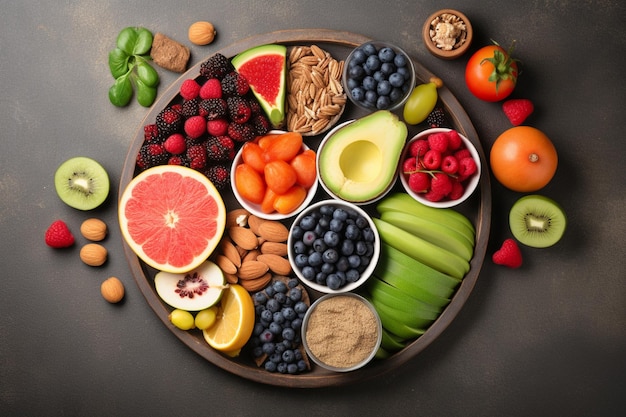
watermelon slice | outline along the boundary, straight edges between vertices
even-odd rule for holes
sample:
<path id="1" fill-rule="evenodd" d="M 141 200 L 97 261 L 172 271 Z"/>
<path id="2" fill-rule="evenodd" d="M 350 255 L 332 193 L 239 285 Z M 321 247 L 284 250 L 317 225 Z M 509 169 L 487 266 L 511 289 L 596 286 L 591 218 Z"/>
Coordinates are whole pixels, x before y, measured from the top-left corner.
<path id="1" fill-rule="evenodd" d="M 286 59 L 287 49 L 284 45 L 268 44 L 251 48 L 239 54 L 232 59 L 232 63 L 236 70 L 247 79 L 253 92 L 274 128 L 281 128 L 285 119 L 285 106 L 287 63 Z"/>

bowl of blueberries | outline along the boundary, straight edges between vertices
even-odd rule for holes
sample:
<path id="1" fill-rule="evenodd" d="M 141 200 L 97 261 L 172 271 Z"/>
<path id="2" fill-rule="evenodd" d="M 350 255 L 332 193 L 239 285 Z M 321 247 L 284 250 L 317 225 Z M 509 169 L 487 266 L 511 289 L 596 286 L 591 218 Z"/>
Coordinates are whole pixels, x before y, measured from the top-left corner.
<path id="1" fill-rule="evenodd" d="M 288 241 L 288 258 L 295 273 L 303 284 L 313 290 L 323 293 L 343 293 L 352 291 L 364 284 L 374 271 L 380 255 L 381 246 L 379 234 L 370 216 L 361 208 L 351 203 L 334 199 L 318 201 L 298 214 L 291 226 Z"/>
<path id="2" fill-rule="evenodd" d="M 395 110 L 404 104 L 408 98 L 415 84 L 416 77 L 413 62 L 405 51 L 390 43 L 379 41 L 369 41 L 355 48 L 348 56 L 345 61 L 342 77 L 343 85 L 350 100 L 356 105 L 367 110 Z"/>

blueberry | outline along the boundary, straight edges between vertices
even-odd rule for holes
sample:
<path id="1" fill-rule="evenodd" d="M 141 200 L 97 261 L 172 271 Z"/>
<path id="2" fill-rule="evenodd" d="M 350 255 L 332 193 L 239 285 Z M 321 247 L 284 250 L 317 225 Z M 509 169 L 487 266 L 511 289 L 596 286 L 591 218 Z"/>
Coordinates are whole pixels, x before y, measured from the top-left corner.
<path id="1" fill-rule="evenodd" d="M 392 90 L 392 87 L 389 81 L 386 80 L 380 81 L 377 86 L 377 94 L 379 94 L 379 96 L 385 96 L 389 95 Z"/>
<path id="2" fill-rule="evenodd" d="M 308 258 L 308 266 L 315 268 L 322 264 L 323 261 L 322 256 L 323 251 L 319 252 L 315 252 L 311 253 Z M 324 248 L 325 252 L 326 248 Z"/>
<path id="3" fill-rule="evenodd" d="M 380 96 L 379 96 L 376 102 L 376 108 L 380 110 L 383 110 L 389 108 L 391 104 L 391 101 L 389 97 L 390 96 L 382 95 Z"/>
<path id="4" fill-rule="evenodd" d="M 304 254 L 300 253 L 301 254 L 297 254 L 295 258 L 295 263 L 298 268 L 302 268 L 307 265 L 308 265 L 308 256 Z"/>
<path id="5" fill-rule="evenodd" d="M 301 313 L 305 313 L 307 311 L 308 307 L 305 302 L 301 301 L 300 301 L 296 303 L 294 307 L 294 311 L 299 314 Z"/>
<path id="6" fill-rule="evenodd" d="M 302 319 L 298 317 L 299 318 L 295 318 L 297 319 L 292 320 L 291 328 L 295 330 L 297 330 L 301 328 L 302 323 Z"/>
<path id="7" fill-rule="evenodd" d="M 284 340 L 293 341 L 295 338 L 295 330 L 292 328 L 284 328 L 282 332 L 282 336 Z"/>
<path id="8" fill-rule="evenodd" d="M 271 342 L 265 342 L 267 343 L 263 343 L 261 347 L 262 348 L 262 352 L 268 355 L 270 355 L 274 353 L 275 349 L 275 343 Z"/>
<path id="9" fill-rule="evenodd" d="M 394 62 L 394 59 L 396 55 L 395 51 L 392 48 L 388 47 L 382 47 L 379 52 L 378 55 L 380 61 L 389 63 L 390 62 Z"/>
<path id="10" fill-rule="evenodd" d="M 291 288 L 295 288 L 298 284 L 298 282 L 297 278 L 292 278 L 288 280 L 287 286 L 291 289 Z"/>
<path id="11" fill-rule="evenodd" d="M 332 248 L 325 250 L 322 256 L 324 262 L 329 263 L 336 263 L 339 258 L 339 256 L 336 250 Z"/>
<path id="12" fill-rule="evenodd" d="M 277 367 L 276 363 L 270 360 L 271 361 L 266 361 L 264 365 L 265 370 L 271 372 L 276 372 L 277 368 Z"/>
<path id="13" fill-rule="evenodd" d="M 357 80 L 353 78 L 348 78 L 347 81 L 347 89 L 350 90 L 351 90 L 360 86 L 360 80 Z"/>
<path id="14" fill-rule="evenodd" d="M 324 216 L 332 216 L 335 210 L 335 207 L 331 205 L 324 205 L 319 208 L 320 214 L 322 214 Z"/>
<path id="15" fill-rule="evenodd" d="M 280 303 L 282 305 L 286 303 L 287 297 L 285 293 L 277 293 L 274 295 L 274 299 Z"/>
<path id="16" fill-rule="evenodd" d="M 272 321 L 279 324 L 283 324 L 285 322 L 285 318 L 281 311 L 273 313 L 272 317 Z"/>
<path id="17" fill-rule="evenodd" d="M 297 302 L 301 300 L 302 298 L 302 290 L 299 288 L 292 288 L 289 294 L 289 298 L 294 302 Z"/>
<path id="18" fill-rule="evenodd" d="M 396 54 L 393 60 L 394 64 L 398 67 L 403 67 L 407 65 L 407 58 L 401 53 L 397 53 L 399 54 Z"/>
<path id="19" fill-rule="evenodd" d="M 346 271 L 346 281 L 352 283 L 358 281 L 359 277 L 360 279 L 360 274 L 358 270 L 354 269 L 349 269 L 351 270 Z"/>
<path id="20" fill-rule="evenodd" d="M 319 272 L 316 276 L 315 281 L 317 284 L 322 285 L 326 285 L 326 283 L 327 273 L 321 272 Z M 324 265 L 326 265 L 325 263 Z"/>
<path id="21" fill-rule="evenodd" d="M 376 80 L 373 76 L 366 76 L 363 80 L 363 84 L 362 82 L 363 88 L 367 91 L 375 91 L 377 87 L 378 82 Z"/>
<path id="22" fill-rule="evenodd" d="M 368 247 L 365 241 L 358 241 L 355 246 L 356 254 L 361 255 L 365 255 L 368 251 Z"/>
<path id="23" fill-rule="evenodd" d="M 260 316 L 261 319 L 265 321 L 270 322 L 273 320 L 273 312 L 267 309 L 266 309 L 264 310 L 263 310 Z"/>
<path id="24" fill-rule="evenodd" d="M 388 62 L 384 62 L 381 66 L 380 72 L 388 79 L 388 77 L 396 71 L 396 66 L 392 63 Z"/>
<path id="25" fill-rule="evenodd" d="M 350 265 L 349 264 L 348 257 L 344 256 L 341 256 L 337 261 L 335 265 L 336 271 L 340 272 L 344 272 L 348 270 Z"/>
<path id="26" fill-rule="evenodd" d="M 369 90 L 367 90 L 365 96 L 365 102 L 370 104 L 371 105 L 375 105 L 378 99 L 378 96 L 375 91 Z"/>
<path id="27" fill-rule="evenodd" d="M 287 320 L 291 321 L 297 317 L 297 313 L 296 312 L 293 308 L 289 307 L 286 307 L 281 310 L 281 312 L 282 316 Z"/>
<path id="28" fill-rule="evenodd" d="M 363 216 L 360 215 L 356 217 L 355 223 L 358 228 L 363 229 L 369 226 L 369 223 L 367 219 Z"/>
<path id="29" fill-rule="evenodd" d="M 375 71 L 379 69 L 381 65 L 381 61 L 379 57 L 376 55 L 371 55 L 366 59 L 365 66 L 365 67 L 371 69 L 369 70 Z"/>
<path id="30" fill-rule="evenodd" d="M 390 100 L 395 103 L 401 100 L 404 95 L 404 91 L 400 88 L 398 87 L 394 87 L 396 88 L 393 88 L 389 96 Z"/>
<path id="31" fill-rule="evenodd" d="M 262 347 L 260 346 L 255 346 L 253 349 L 253 356 L 256 358 L 258 358 L 263 355 Z"/>
<path id="32" fill-rule="evenodd" d="M 293 243 L 293 249 L 296 254 L 303 254 L 307 252 L 307 248 L 303 241 L 299 240 Z"/>
<path id="33" fill-rule="evenodd" d="M 375 236 L 374 231 L 369 227 L 367 227 L 363 229 L 363 234 L 362 232 L 363 237 L 366 242 L 372 242 L 375 240 Z"/>
<path id="34" fill-rule="evenodd" d="M 354 242 L 351 240 L 347 239 L 342 242 L 341 249 L 341 254 L 347 256 L 351 255 L 354 253 L 355 247 Z"/>
<path id="35" fill-rule="evenodd" d="M 336 218 L 332 218 L 334 219 L 330 220 L 329 229 L 334 232 L 338 233 L 342 231 L 344 227 L 345 223 L 345 221 Z"/>
<path id="36" fill-rule="evenodd" d="M 275 299 L 269 299 L 266 305 L 267 310 L 268 310 L 272 313 L 279 311 L 281 306 L 280 307 L 280 303 Z"/>
<path id="37" fill-rule="evenodd" d="M 345 221 L 348 219 L 349 215 L 348 211 L 342 208 L 337 208 L 333 213 L 333 218 L 336 219 L 346 222 Z"/>
<path id="38" fill-rule="evenodd" d="M 405 81 L 409 81 L 411 77 L 411 75 L 409 69 L 406 67 L 398 67 L 397 72 L 399 74 L 403 76 Z"/>
<path id="39" fill-rule="evenodd" d="M 365 62 L 366 57 L 366 53 L 361 49 L 356 49 L 352 55 L 352 57 L 350 61 L 350 63 L 359 64 Z"/>
<path id="40" fill-rule="evenodd" d="M 344 235 L 346 238 L 355 241 L 361 238 L 361 229 L 355 224 L 349 224 L 346 228 Z"/>
<path id="41" fill-rule="evenodd" d="M 365 89 L 361 86 L 357 86 L 359 87 L 352 88 L 350 91 L 351 97 L 356 101 L 363 101 L 365 98 Z"/>
<path id="42" fill-rule="evenodd" d="M 375 73 L 371 76 L 378 82 L 380 82 L 386 80 L 387 77 L 386 76 L 381 67 L 381 70 L 374 72 Z"/>
<path id="43" fill-rule="evenodd" d="M 300 360 L 298 360 L 297 365 L 298 371 L 302 372 L 306 370 L 307 368 L 306 362 L 302 359 Z"/>
<path id="44" fill-rule="evenodd" d="M 330 274 L 327 278 L 326 282 L 328 287 L 333 290 L 338 290 L 341 286 L 341 281 L 337 274 Z"/>
<path id="45" fill-rule="evenodd" d="M 395 73 L 390 74 L 388 80 L 392 87 L 402 87 L 405 81 L 404 76 L 398 72 L 393 72 Z"/>
<path id="46" fill-rule="evenodd" d="M 348 257 L 348 261 L 351 268 L 358 268 L 361 264 L 361 257 L 357 255 L 352 255 Z"/>
<path id="47" fill-rule="evenodd" d="M 349 66 L 348 73 L 349 77 L 350 77 L 354 79 L 359 79 L 363 78 L 364 74 L 364 70 L 362 66 L 359 65 Z"/>
<path id="48" fill-rule="evenodd" d="M 255 325 L 253 329 L 253 335 L 256 336 L 260 336 L 260 335 L 263 331 L 265 329 L 263 325 L 260 323 L 255 323 Z"/>
<path id="49" fill-rule="evenodd" d="M 272 286 L 268 286 L 265 290 L 266 293 L 268 297 L 272 297 L 273 296 L 275 292 Z"/>
<path id="50" fill-rule="evenodd" d="M 334 272 L 335 270 L 335 265 L 330 263 L 323 263 L 321 266 L 320 271 L 322 274 L 327 275 Z M 316 279 L 317 281 L 317 276 Z"/>
<path id="51" fill-rule="evenodd" d="M 324 234 L 324 238 L 323 238 L 326 245 L 332 248 L 336 247 L 340 242 L 340 237 L 338 233 L 334 231 L 330 230 Z"/>
<path id="52" fill-rule="evenodd" d="M 309 230 L 304 233 L 304 234 L 302 242 L 306 245 L 309 246 L 311 246 L 317 237 L 317 236 L 314 231 Z"/>
<path id="53" fill-rule="evenodd" d="M 369 55 L 377 54 L 377 51 L 376 46 L 370 43 L 364 44 L 361 48 L 366 56 L 371 56 Z"/>
<path id="54" fill-rule="evenodd" d="M 304 233 L 304 230 L 298 225 L 294 225 L 292 229 L 291 230 L 291 235 L 293 239 L 300 240 L 302 237 Z"/>
<path id="55" fill-rule="evenodd" d="M 254 299 L 255 303 L 260 304 L 264 304 L 266 303 L 268 299 L 265 293 L 261 292 L 258 292 L 254 294 Z"/>
<path id="56" fill-rule="evenodd" d="M 277 371 L 282 374 L 286 374 L 287 372 L 288 364 L 284 362 L 281 362 L 277 364 Z"/>
<path id="57" fill-rule="evenodd" d="M 274 339 L 274 335 L 269 329 L 265 329 L 260 335 L 259 338 L 262 343 L 270 342 Z"/>
<path id="58" fill-rule="evenodd" d="M 313 249 L 317 252 L 323 252 L 325 249 L 326 251 L 327 246 L 324 242 L 323 238 L 317 238 L 313 243 Z M 309 258 L 309 263 L 311 262 Z"/>
<path id="59" fill-rule="evenodd" d="M 282 354 L 287 348 L 284 344 L 284 340 L 283 342 L 277 343 L 274 352 L 279 355 L 283 355 Z"/>
<path id="60" fill-rule="evenodd" d="M 291 375 L 294 375 L 298 373 L 299 369 L 297 364 L 295 363 L 289 363 L 287 366 L 287 373 Z"/>
<path id="61" fill-rule="evenodd" d="M 310 215 L 308 215 L 303 217 L 300 221 L 299 225 L 304 231 L 313 230 L 315 226 L 316 222 L 314 217 Z"/>

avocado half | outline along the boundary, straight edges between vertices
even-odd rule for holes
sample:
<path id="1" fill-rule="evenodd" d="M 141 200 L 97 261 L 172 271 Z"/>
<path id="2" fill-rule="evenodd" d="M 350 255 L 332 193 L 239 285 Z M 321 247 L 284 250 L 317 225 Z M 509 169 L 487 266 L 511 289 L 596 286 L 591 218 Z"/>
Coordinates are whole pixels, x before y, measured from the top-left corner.
<path id="1" fill-rule="evenodd" d="M 282 127 L 285 119 L 285 106 L 287 66 L 286 59 L 287 49 L 285 45 L 267 44 L 254 47 L 240 53 L 232 59 L 232 63 L 238 73 L 245 77 L 258 101 L 274 128 Z"/>
<path id="2" fill-rule="evenodd" d="M 342 199 L 356 204 L 370 202 L 379 198 L 386 193 L 393 184 L 396 177 L 397 167 L 407 137 L 408 131 L 406 124 L 394 114 L 386 110 L 382 110 L 348 123 L 331 132 L 323 141 L 318 152 L 317 160 L 318 170 L 323 187 L 331 193 Z"/>

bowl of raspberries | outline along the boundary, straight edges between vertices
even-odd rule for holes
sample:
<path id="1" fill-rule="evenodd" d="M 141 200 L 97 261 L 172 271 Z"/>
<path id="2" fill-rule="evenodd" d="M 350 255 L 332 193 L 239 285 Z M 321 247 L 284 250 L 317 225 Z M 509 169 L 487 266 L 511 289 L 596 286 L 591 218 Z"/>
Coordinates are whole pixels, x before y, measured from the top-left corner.
<path id="1" fill-rule="evenodd" d="M 401 182 L 408 194 L 421 203 L 432 207 L 443 208 L 455 206 L 465 201 L 476 189 L 479 181 L 481 168 L 480 160 L 477 150 L 467 138 L 455 130 L 446 128 L 431 128 L 421 132 L 408 141 L 403 151 L 398 168 Z"/>

